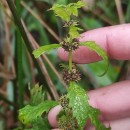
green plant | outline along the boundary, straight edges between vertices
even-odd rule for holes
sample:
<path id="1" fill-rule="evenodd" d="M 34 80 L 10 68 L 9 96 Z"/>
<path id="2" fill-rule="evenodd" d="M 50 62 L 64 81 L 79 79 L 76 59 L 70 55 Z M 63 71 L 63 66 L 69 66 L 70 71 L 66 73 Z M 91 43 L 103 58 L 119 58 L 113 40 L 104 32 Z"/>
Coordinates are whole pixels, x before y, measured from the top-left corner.
<path id="1" fill-rule="evenodd" d="M 84 46 L 95 52 L 104 59 L 105 65 L 106 63 L 106 68 L 105 72 L 100 75 L 104 75 L 108 67 L 108 60 L 106 52 L 93 41 L 80 42 L 76 37 L 80 37 L 79 31 L 83 30 L 78 27 L 78 21 L 77 21 L 72 17 L 77 17 L 78 15 L 78 9 L 84 6 L 84 3 L 80 1 L 76 2 L 78 3 L 71 3 L 67 5 L 62 5 L 56 4 L 49 10 L 53 10 L 56 16 L 60 17 L 63 21 L 64 23 L 64 27 L 67 28 L 68 32 L 65 38 L 59 43 L 61 44 L 52 44 L 43 46 L 37 49 L 33 52 L 35 58 L 38 58 L 41 54 L 52 50 L 53 49 L 57 49 L 61 47 L 66 51 L 68 52 L 68 65 L 62 65 L 63 69 L 63 78 L 66 83 L 68 87 L 66 95 L 61 96 L 58 102 L 56 101 L 46 101 L 40 99 L 44 96 L 43 95 L 41 88 L 37 85 L 32 89 L 30 93 L 31 95 L 31 100 L 30 104 L 19 110 L 19 120 L 24 124 L 26 129 L 29 129 L 29 126 L 31 126 L 31 129 L 40 130 L 44 128 L 44 129 L 49 130 L 50 128 L 46 125 L 45 125 L 47 120 L 46 118 L 46 114 L 49 110 L 51 108 L 59 104 L 61 105 L 63 109 L 61 111 L 57 116 L 58 126 L 60 129 L 69 130 L 82 130 L 85 125 L 87 120 L 90 119 L 92 124 L 94 125 L 96 130 L 110 130 L 110 126 L 109 128 L 107 128 L 102 124 L 98 118 L 100 111 L 97 109 L 89 105 L 88 100 L 89 99 L 84 89 L 78 85 L 78 81 L 81 79 L 80 74 L 76 66 L 77 65 L 72 62 L 72 52 L 79 48 L 79 46 Z"/>

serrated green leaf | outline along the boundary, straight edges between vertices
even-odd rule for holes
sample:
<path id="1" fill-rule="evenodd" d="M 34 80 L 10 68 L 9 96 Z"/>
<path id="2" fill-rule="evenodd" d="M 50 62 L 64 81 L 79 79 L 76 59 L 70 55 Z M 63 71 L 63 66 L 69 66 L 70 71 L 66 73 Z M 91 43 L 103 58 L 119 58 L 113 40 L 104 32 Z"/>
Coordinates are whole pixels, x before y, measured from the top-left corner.
<path id="1" fill-rule="evenodd" d="M 42 46 L 35 50 L 33 52 L 34 57 L 37 58 L 43 53 L 51 51 L 52 49 L 56 49 L 62 46 L 59 44 L 51 44 L 49 45 Z"/>
<path id="2" fill-rule="evenodd" d="M 44 87 L 40 86 L 38 85 L 40 84 L 36 84 L 30 91 L 30 105 L 34 106 L 39 104 L 44 101 L 45 92 L 43 92 L 42 88 Z"/>
<path id="3" fill-rule="evenodd" d="M 87 111 L 87 104 L 88 104 L 87 102 L 88 98 L 84 89 L 83 89 L 78 85 L 75 83 L 71 82 L 69 87 L 68 90 L 67 98 L 69 99 L 69 107 L 71 107 L 73 112 L 73 115 L 77 120 L 79 128 L 82 130 L 86 123 L 88 116 L 86 109 Z"/>
<path id="4" fill-rule="evenodd" d="M 62 20 L 67 21 L 71 20 L 70 19 L 70 13 L 69 15 L 66 9 L 66 6 L 64 5 L 54 4 L 52 8 L 49 9 L 52 10 L 53 10 L 56 16 L 59 16 Z"/>
<path id="5" fill-rule="evenodd" d="M 47 112 L 51 109 L 50 108 L 54 107 L 54 106 L 58 105 L 58 103 L 54 101 L 45 101 L 36 106 L 27 105 L 23 108 L 19 110 L 19 116 L 18 117 L 20 121 L 24 124 L 26 124 L 30 123 L 34 121 L 42 115 L 42 113 Z"/>
<path id="6" fill-rule="evenodd" d="M 35 121 L 32 123 L 32 128 L 29 130 L 50 130 L 51 128 L 47 119 L 47 117 L 43 118 L 41 117 L 39 118 Z"/>
<path id="7" fill-rule="evenodd" d="M 74 3 L 74 6 L 76 6 L 76 8 L 80 8 L 86 5 L 85 4 L 83 1 L 79 1 L 76 3 Z"/>
<path id="8" fill-rule="evenodd" d="M 70 14 L 76 16 L 78 16 L 78 8 L 80 8 L 84 6 L 85 4 L 81 1 L 76 2 L 78 3 L 69 3 L 71 4 L 67 5 L 67 9 L 69 13 Z"/>
<path id="9" fill-rule="evenodd" d="M 81 31 L 83 30 L 78 27 L 74 26 L 70 26 L 69 34 L 72 39 L 79 37 L 80 33 L 79 35 L 79 31 Z"/>
<path id="10" fill-rule="evenodd" d="M 96 130 L 111 130 L 111 128 L 106 128 L 98 118 L 100 114 L 100 111 L 98 109 L 94 108 L 89 105 L 88 100 L 89 99 L 87 95 L 86 96 L 86 91 L 78 85 L 76 83 L 72 82 L 71 82 L 69 86 L 68 91 L 67 97 L 69 100 L 69 107 L 72 108 L 73 116 L 77 119 L 78 125 L 78 130 L 82 130 L 85 125 L 87 121 L 87 119 L 90 119 L 92 124 L 95 126 Z"/>
<path id="11" fill-rule="evenodd" d="M 77 3 L 71 3 L 67 5 L 61 5 L 57 4 L 53 5 L 53 7 L 49 10 L 53 10 L 56 15 L 57 16 L 58 16 L 63 20 L 69 22 L 67 21 L 71 21 L 70 20 L 71 15 L 78 16 L 78 8 L 80 8 L 85 5 L 84 4 L 82 1 L 78 1 Z"/>
<path id="12" fill-rule="evenodd" d="M 106 66 L 106 70 L 103 72 L 104 73 L 98 76 L 102 76 L 107 72 L 109 64 L 108 58 L 106 52 L 98 45 L 93 41 L 89 41 L 85 42 L 81 42 L 80 45 L 81 46 L 85 46 L 89 49 L 96 52 L 98 55 L 102 57 Z"/>
<path id="13" fill-rule="evenodd" d="M 94 108 L 93 109 L 90 105 L 89 107 L 88 112 L 89 119 L 90 117 L 91 123 L 95 126 L 95 130 L 111 130 L 111 128 L 110 127 L 106 128 L 100 121 L 98 117 L 99 117 L 100 113 L 100 111 L 98 109 Z"/>
<path id="14" fill-rule="evenodd" d="M 67 12 L 71 15 L 78 16 L 78 11 L 76 7 L 74 6 L 72 6 L 68 5 L 67 8 Z"/>

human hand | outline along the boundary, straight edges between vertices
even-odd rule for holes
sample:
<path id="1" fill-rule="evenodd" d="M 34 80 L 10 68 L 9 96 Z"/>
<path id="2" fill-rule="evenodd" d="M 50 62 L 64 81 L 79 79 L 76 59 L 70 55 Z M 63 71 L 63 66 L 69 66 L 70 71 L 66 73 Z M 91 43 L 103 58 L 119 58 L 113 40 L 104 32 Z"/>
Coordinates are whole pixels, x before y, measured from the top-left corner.
<path id="1" fill-rule="evenodd" d="M 101 118 L 101 120 L 105 123 L 103 124 L 107 124 L 111 126 L 112 130 L 130 130 L 130 81 L 124 81 L 116 83 L 115 83 L 106 87 L 95 90 L 89 91 L 88 93 L 89 99 L 90 97 L 89 103 L 94 107 L 100 109 L 101 113 L 102 113 Z M 130 24 L 123 24 L 125 25 L 120 25 L 108 27 L 97 29 L 83 33 L 80 38 L 79 40 L 82 41 L 94 41 L 102 47 L 107 53 L 109 57 L 114 59 L 121 60 L 130 60 Z M 102 59 L 96 54 L 96 53 L 89 50 L 85 47 L 80 47 L 79 49 L 74 52 L 73 53 L 73 61 L 77 63 L 88 63 L 97 61 Z M 53 128 L 56 128 L 57 123 L 56 120 L 56 116 L 61 109 L 61 106 L 57 106 L 51 110 L 48 115 L 48 117 L 49 121 Z M 59 57 L 63 60 L 66 61 L 68 60 L 68 54 L 63 49 L 59 49 L 58 52 Z M 85 130 L 94 130 L 94 128 L 93 128 L 90 124 L 86 125 Z M 59 130 L 57 129 L 52 129 L 55 130 Z"/>

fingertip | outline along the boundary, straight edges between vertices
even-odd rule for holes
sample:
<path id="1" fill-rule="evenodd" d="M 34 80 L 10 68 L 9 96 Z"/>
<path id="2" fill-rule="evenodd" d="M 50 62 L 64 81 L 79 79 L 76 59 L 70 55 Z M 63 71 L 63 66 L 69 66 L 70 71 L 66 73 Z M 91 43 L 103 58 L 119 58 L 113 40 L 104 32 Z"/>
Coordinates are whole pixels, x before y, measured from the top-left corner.
<path id="1" fill-rule="evenodd" d="M 73 62 L 81 64 L 88 63 L 90 63 L 94 61 L 98 61 L 101 60 L 101 57 L 96 54 L 96 52 L 92 51 L 91 51 L 87 48 L 83 46 L 80 46 L 79 49 L 78 49 L 74 51 L 73 50 L 72 57 Z M 58 49 L 57 53 L 60 59 L 64 61 L 67 61 L 68 59 L 68 52 L 64 51 L 65 50 L 61 48 L 59 49 Z"/>
<path id="2" fill-rule="evenodd" d="M 57 126 L 57 122 L 56 118 L 61 109 L 61 106 L 57 106 L 53 108 L 49 111 L 48 116 L 48 120 L 51 126 L 54 128 Z M 57 129 L 52 129 L 55 130 L 59 130 Z"/>
<path id="3" fill-rule="evenodd" d="M 68 60 L 68 54 L 63 48 L 59 48 L 57 51 L 58 56 L 61 60 L 66 61 Z"/>
<path id="4" fill-rule="evenodd" d="M 88 92 L 89 100 L 90 105 L 91 105 L 96 108 L 100 109 L 102 116 L 101 120 L 113 120 L 130 116 L 130 100 L 128 100 L 130 97 L 129 90 L 130 92 L 130 81 L 124 81 L 116 83 L 115 83 L 106 87 L 94 90 Z"/>
<path id="5" fill-rule="evenodd" d="M 81 34 L 81 37 L 78 38 L 79 42 L 90 41 L 94 41 L 104 50 L 105 50 L 109 57 L 114 59 L 121 60 L 129 60 L 130 58 L 130 45 L 129 43 L 130 39 L 129 35 L 130 31 L 129 26 L 130 28 L 130 24 L 123 24 L 125 25 L 120 25 L 108 27 L 100 28 L 85 32 L 86 33 Z M 76 63 L 88 63 L 95 62 L 101 60 L 101 56 L 100 58 L 95 52 L 88 49 L 87 48 L 82 46 L 83 47 L 78 47 L 80 48 L 74 51 L 73 52 L 73 61 Z M 61 60 L 66 61 L 68 60 L 68 53 L 62 49 L 59 49 L 58 52 L 58 54 Z"/>

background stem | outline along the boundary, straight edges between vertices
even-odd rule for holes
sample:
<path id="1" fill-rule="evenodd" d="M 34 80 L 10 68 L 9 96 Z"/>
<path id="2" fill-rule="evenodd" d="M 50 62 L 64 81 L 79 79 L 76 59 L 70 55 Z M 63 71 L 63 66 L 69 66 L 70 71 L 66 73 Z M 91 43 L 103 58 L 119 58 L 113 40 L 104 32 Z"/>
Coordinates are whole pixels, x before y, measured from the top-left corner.
<path id="1" fill-rule="evenodd" d="M 15 61 L 16 68 L 17 86 L 16 88 L 18 89 L 16 90 L 18 95 L 16 96 L 18 97 L 17 101 L 19 108 L 22 108 L 24 104 L 24 91 L 23 76 L 23 68 L 22 64 L 23 66 L 22 57 L 22 40 L 21 35 L 18 29 L 17 28 L 15 33 L 16 35 L 16 42 L 15 46 L 16 52 L 15 50 L 16 56 L 16 63 Z M 21 9 L 20 0 L 16 0 L 15 2 L 16 6 L 16 8 L 19 14 L 21 15 Z"/>
<path id="2" fill-rule="evenodd" d="M 11 11 L 11 12 L 13 15 L 15 23 L 21 35 L 21 36 L 26 44 L 28 50 L 31 55 L 33 50 L 31 44 L 31 43 L 28 37 L 28 35 L 27 35 L 25 30 L 21 21 L 21 19 L 17 11 L 17 7 L 16 9 L 15 6 L 13 2 L 14 1 L 8 0 L 6 0 Z M 43 78 L 45 74 L 42 72 L 41 71 L 41 70 L 45 70 L 44 72 L 47 73 L 45 72 L 46 70 L 45 67 L 40 65 L 41 62 L 42 64 L 41 58 L 36 60 L 36 58 L 35 60 L 32 54 L 31 56 L 37 68 L 40 75 L 41 78 L 42 76 L 42 80 Z M 50 81 L 51 80 L 44 80 L 42 81 L 43 83 L 44 84 L 46 83 L 44 82 L 47 82 L 47 86 L 44 85 L 45 88 L 46 86 L 47 90 L 48 88 L 49 85 L 50 86 L 49 88 L 53 96 L 54 96 L 53 98 L 57 99 L 58 97 L 58 93 L 57 96 L 53 95 L 54 92 L 56 92 L 55 88 L 52 82 L 48 82 L 46 81 Z M 51 90 L 53 89 L 54 91 Z"/>

